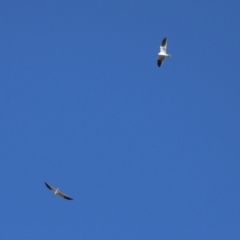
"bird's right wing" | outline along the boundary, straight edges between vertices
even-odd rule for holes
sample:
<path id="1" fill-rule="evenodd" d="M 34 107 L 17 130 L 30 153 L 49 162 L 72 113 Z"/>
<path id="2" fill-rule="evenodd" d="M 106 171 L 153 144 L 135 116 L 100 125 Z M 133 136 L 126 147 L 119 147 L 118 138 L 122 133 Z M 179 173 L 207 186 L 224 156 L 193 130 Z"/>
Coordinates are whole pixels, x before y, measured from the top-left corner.
<path id="1" fill-rule="evenodd" d="M 56 189 L 52 187 L 48 184 L 45 182 L 45 184 L 49 190 L 53 191 L 54 193 L 56 190 Z"/>
<path id="2" fill-rule="evenodd" d="M 159 68 L 162 64 L 164 60 L 164 57 L 163 56 L 159 56 L 158 61 L 157 59 L 157 64 Z"/>

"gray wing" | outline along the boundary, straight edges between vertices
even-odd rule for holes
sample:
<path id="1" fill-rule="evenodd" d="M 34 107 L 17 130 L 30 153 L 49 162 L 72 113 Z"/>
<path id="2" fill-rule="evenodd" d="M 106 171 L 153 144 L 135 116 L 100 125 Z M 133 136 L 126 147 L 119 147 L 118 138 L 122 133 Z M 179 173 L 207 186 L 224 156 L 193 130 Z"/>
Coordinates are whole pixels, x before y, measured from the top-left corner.
<path id="1" fill-rule="evenodd" d="M 55 192 L 56 190 L 56 189 L 52 187 L 48 184 L 45 182 L 46 187 L 50 190 Z"/>
<path id="2" fill-rule="evenodd" d="M 73 200 L 73 199 L 66 195 L 61 192 L 58 192 L 58 195 L 68 200 Z"/>

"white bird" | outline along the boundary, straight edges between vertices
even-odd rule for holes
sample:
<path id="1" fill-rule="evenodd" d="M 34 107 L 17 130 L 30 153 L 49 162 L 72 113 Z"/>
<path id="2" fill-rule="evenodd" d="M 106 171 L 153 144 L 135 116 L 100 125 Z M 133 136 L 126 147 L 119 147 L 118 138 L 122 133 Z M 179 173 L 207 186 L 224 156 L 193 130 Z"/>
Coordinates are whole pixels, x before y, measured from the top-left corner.
<path id="1" fill-rule="evenodd" d="M 48 184 L 45 182 L 45 184 L 49 190 L 50 189 L 53 193 L 54 192 L 55 195 L 58 196 L 59 196 L 68 200 L 73 200 L 73 199 L 59 191 L 58 187 L 57 189 L 56 189 L 52 187 Z"/>
<path id="2" fill-rule="evenodd" d="M 167 45 L 167 38 L 164 38 L 162 41 L 160 48 L 160 52 L 158 53 L 159 57 L 158 55 L 158 60 L 157 62 L 159 68 L 161 66 L 163 62 L 165 57 L 171 57 L 171 55 L 166 53 Z"/>

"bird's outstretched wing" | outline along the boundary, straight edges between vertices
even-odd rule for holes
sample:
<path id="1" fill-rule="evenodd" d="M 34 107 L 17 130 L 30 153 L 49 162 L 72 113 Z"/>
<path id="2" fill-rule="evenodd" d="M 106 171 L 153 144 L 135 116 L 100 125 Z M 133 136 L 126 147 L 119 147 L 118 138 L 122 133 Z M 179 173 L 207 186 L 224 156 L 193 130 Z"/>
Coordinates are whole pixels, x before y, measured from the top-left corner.
<path id="1" fill-rule="evenodd" d="M 56 191 L 56 189 L 52 187 L 48 184 L 45 182 L 45 184 L 49 190 L 54 191 L 52 192 Z"/>
<path id="2" fill-rule="evenodd" d="M 73 199 L 66 195 L 61 192 L 58 192 L 58 195 L 68 200 L 73 200 Z"/>
<path id="3" fill-rule="evenodd" d="M 158 61 L 157 59 L 157 64 L 159 68 L 162 64 L 164 60 L 164 57 L 163 56 L 159 56 Z"/>
<path id="4" fill-rule="evenodd" d="M 167 45 L 167 38 L 164 38 L 162 41 L 160 48 L 160 52 L 165 53 L 166 53 Z"/>
<path id="5" fill-rule="evenodd" d="M 167 45 L 167 38 L 165 37 L 162 41 L 161 47 L 162 46 L 163 47 Z"/>

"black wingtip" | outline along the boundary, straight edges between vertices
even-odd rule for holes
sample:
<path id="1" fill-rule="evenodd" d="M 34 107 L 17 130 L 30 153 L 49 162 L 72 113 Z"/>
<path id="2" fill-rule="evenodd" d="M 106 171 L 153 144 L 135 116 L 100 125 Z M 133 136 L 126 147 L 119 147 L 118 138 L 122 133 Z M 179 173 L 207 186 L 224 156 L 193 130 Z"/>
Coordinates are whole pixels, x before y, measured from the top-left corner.
<path id="1" fill-rule="evenodd" d="M 157 62 L 158 67 L 160 67 L 162 63 L 161 59 L 160 61 L 159 59 Z"/>
<path id="2" fill-rule="evenodd" d="M 68 200 L 74 200 L 72 198 L 65 196 L 63 197 Z"/>
<path id="3" fill-rule="evenodd" d="M 44 182 L 47 188 L 51 190 L 50 184 L 49 186 L 46 182 L 45 182 Z"/>
<path id="4" fill-rule="evenodd" d="M 162 40 L 162 44 L 160 45 L 165 46 L 167 41 L 167 37 L 166 37 Z"/>

